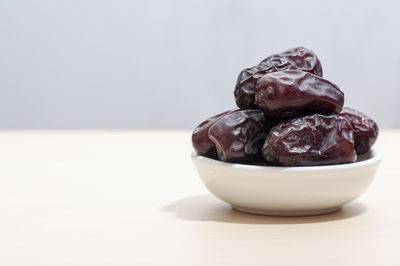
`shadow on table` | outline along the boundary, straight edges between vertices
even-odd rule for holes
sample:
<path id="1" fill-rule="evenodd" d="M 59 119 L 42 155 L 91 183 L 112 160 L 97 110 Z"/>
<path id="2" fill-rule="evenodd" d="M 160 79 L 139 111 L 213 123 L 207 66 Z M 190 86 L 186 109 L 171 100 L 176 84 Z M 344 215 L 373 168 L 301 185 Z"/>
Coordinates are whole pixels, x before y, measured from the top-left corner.
<path id="1" fill-rule="evenodd" d="M 367 211 L 367 207 L 360 202 L 356 201 L 345 206 L 339 211 L 329 214 L 311 216 L 295 217 L 284 217 L 264 216 L 241 213 L 235 210 L 229 205 L 224 203 L 211 195 L 198 195 L 193 197 L 183 198 L 178 200 L 162 208 L 165 211 L 175 213 L 179 219 L 197 221 L 210 221 L 230 223 L 255 224 L 292 224 L 319 223 L 347 219 L 363 214 Z"/>

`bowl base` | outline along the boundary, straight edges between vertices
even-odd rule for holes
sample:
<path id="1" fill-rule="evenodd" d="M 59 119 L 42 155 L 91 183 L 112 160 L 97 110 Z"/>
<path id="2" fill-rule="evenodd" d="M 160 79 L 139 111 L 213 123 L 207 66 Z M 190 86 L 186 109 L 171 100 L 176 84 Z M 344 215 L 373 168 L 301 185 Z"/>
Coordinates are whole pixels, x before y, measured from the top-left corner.
<path id="1" fill-rule="evenodd" d="M 270 210 L 258 209 L 246 208 L 235 206 L 231 206 L 236 210 L 244 213 L 260 215 L 275 216 L 308 216 L 326 214 L 335 212 L 341 210 L 342 206 L 333 207 L 331 208 L 321 209 L 299 210 Z"/>

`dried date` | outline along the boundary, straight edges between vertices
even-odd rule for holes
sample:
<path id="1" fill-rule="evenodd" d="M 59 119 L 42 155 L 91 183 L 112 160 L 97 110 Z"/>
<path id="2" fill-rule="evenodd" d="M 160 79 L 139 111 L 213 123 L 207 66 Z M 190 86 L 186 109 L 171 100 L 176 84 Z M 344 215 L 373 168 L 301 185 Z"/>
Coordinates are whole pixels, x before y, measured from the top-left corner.
<path id="1" fill-rule="evenodd" d="M 322 78 L 310 73 L 297 70 L 290 70 L 286 71 L 274 72 L 265 75 L 257 81 L 255 99 L 257 107 L 263 111 L 267 117 L 280 120 L 285 120 L 301 116 L 313 114 L 322 114 L 327 115 L 339 113 L 343 107 L 344 99 L 344 94 L 336 85 Z"/>
<path id="2" fill-rule="evenodd" d="M 215 145 L 208 136 L 208 132 L 211 126 L 219 119 L 225 115 L 234 112 L 238 110 L 237 108 L 236 110 L 232 110 L 221 113 L 211 117 L 200 124 L 195 128 L 192 134 L 192 145 L 195 151 L 200 155 L 211 157 L 216 157 L 216 150 Z"/>
<path id="3" fill-rule="evenodd" d="M 222 161 L 231 162 L 239 162 L 243 163 L 250 162 L 254 162 L 262 158 L 261 155 L 261 147 L 269 130 L 273 125 L 272 123 L 265 119 L 263 112 L 259 110 L 241 110 L 225 115 L 216 121 L 210 128 L 208 133 L 209 137 L 215 145 L 217 150 L 218 156 Z"/>
<path id="4" fill-rule="evenodd" d="M 349 121 L 353 129 L 354 135 L 354 143 L 357 154 L 362 154 L 368 152 L 373 145 L 376 141 L 379 133 L 379 129 L 377 123 L 369 117 L 363 113 L 351 108 L 344 107 L 338 115 L 343 117 Z"/>
<path id="5" fill-rule="evenodd" d="M 290 120 L 275 127 L 270 131 L 267 137 L 262 150 L 262 155 L 268 162 L 286 166 L 307 166 L 337 164 L 351 163 L 356 161 L 357 155 L 354 149 L 353 129 L 350 124 L 345 118 L 338 116 L 326 116 L 315 114 L 316 115 L 307 116 Z"/>
<path id="6" fill-rule="evenodd" d="M 272 55 L 263 60 L 256 66 L 242 70 L 238 77 L 235 88 L 234 93 L 237 106 L 243 109 L 256 108 L 255 101 L 255 89 L 258 79 L 264 75 L 272 72 L 288 70 L 300 70 L 312 73 L 318 76 L 322 77 L 323 74 L 321 64 L 316 54 L 304 47 L 295 47 L 297 48 L 290 49 L 281 53 Z"/>

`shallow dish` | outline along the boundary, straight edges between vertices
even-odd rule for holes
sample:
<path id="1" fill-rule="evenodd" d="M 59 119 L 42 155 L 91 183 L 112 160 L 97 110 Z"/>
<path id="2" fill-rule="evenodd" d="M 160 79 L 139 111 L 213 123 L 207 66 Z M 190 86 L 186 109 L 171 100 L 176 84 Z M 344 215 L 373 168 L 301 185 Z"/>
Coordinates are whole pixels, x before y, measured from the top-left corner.
<path id="1" fill-rule="evenodd" d="M 290 167 L 262 166 L 228 163 L 197 155 L 194 151 L 192 155 L 192 159 L 203 182 L 209 191 L 217 197 L 230 204 L 233 208 L 243 212 L 255 214 L 285 216 L 297 216 L 323 214 L 333 212 L 341 209 L 343 205 L 352 201 L 358 197 L 367 189 L 374 177 L 382 156 L 377 150 L 373 150 L 368 153 L 359 157 L 356 163 L 324 166 Z"/>

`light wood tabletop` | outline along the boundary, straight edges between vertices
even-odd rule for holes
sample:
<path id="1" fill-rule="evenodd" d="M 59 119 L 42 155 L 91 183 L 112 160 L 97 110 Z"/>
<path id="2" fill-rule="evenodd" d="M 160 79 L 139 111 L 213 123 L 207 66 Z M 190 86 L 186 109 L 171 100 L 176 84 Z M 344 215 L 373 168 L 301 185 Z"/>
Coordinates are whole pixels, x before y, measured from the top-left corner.
<path id="1" fill-rule="evenodd" d="M 336 213 L 309 217 L 272 217 L 243 214 L 233 210 L 230 206 L 211 195 L 200 181 L 190 157 L 191 150 L 190 131 L 0 131 L 0 265 L 97 265 L 216 265 L 220 266 L 229 265 L 336 265 L 400 265 L 400 177 L 398 171 L 400 167 L 396 153 L 400 148 L 400 131 L 382 130 L 376 147 L 381 151 L 384 157 L 374 181 L 365 194 Z"/>

